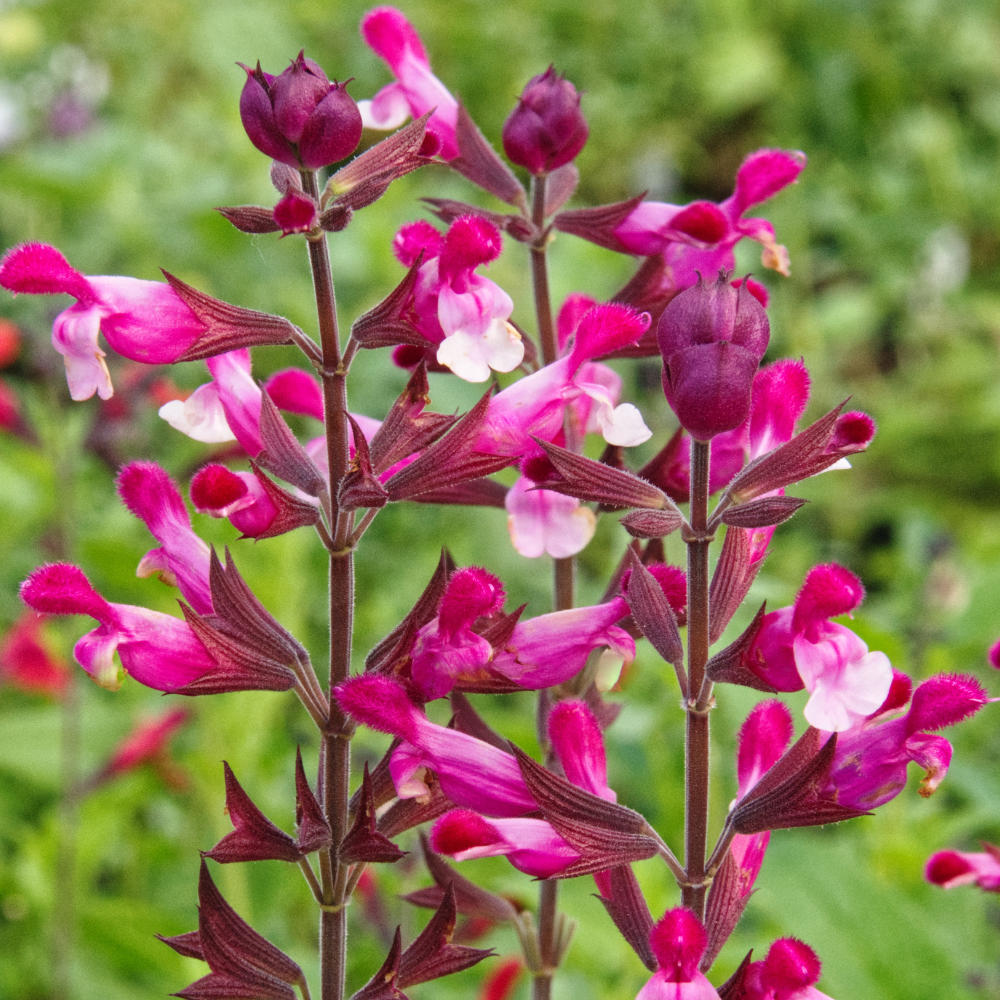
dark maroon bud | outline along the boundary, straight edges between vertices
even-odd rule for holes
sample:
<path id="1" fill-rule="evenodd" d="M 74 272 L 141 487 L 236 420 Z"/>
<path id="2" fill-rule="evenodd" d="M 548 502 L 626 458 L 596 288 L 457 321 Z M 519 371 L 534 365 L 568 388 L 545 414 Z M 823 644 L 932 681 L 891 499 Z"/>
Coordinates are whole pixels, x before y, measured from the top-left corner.
<path id="1" fill-rule="evenodd" d="M 259 64 L 253 71 L 246 67 L 247 77 L 240 99 L 241 120 L 252 143 L 270 158 L 293 167 L 316 169 L 342 160 L 355 150 L 361 138 L 362 128 L 361 116 L 356 104 L 341 84 L 330 82 L 321 68 L 301 53 L 277 78 L 262 71 Z"/>
<path id="2" fill-rule="evenodd" d="M 764 308 L 743 282 L 738 288 L 730 284 L 728 275 L 721 271 L 716 281 L 709 286 L 700 278 L 696 284 L 674 297 L 664 310 L 658 323 L 657 340 L 664 365 L 662 381 L 665 395 L 682 426 L 696 439 L 705 442 L 718 434 L 738 427 L 749 414 L 753 379 L 768 344 L 769 324 Z"/>
<path id="3" fill-rule="evenodd" d="M 505 122 L 502 133 L 503 148 L 510 160 L 537 175 L 547 173 L 573 160 L 584 146 L 588 136 L 588 127 L 580 109 L 580 96 L 573 84 L 558 75 L 551 65 L 546 72 L 531 79 L 522 93 L 518 105 Z"/>
<path id="4" fill-rule="evenodd" d="M 316 107 L 306 123 L 299 141 L 299 153 L 304 167 L 315 169 L 342 160 L 353 153 L 359 144 L 363 129 L 361 115 L 356 103 L 346 90 L 346 85 L 334 83 L 328 93 Z"/>

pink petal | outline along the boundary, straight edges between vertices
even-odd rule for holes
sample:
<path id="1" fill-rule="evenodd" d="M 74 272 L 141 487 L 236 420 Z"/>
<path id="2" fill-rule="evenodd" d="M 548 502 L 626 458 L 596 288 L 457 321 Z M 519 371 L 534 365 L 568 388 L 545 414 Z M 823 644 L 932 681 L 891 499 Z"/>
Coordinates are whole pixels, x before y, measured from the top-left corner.
<path id="1" fill-rule="evenodd" d="M 16 246 L 7 252 L 0 264 L 0 285 L 16 293 L 46 294 L 65 293 L 73 296 L 86 306 L 94 300 L 94 294 L 87 278 L 73 268 L 57 248 L 41 243 L 28 243 Z"/>

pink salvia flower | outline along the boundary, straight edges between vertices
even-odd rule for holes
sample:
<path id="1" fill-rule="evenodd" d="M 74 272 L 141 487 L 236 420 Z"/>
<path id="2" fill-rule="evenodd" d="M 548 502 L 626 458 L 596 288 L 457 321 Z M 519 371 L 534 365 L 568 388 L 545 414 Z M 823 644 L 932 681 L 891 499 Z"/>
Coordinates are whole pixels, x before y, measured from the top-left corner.
<path id="1" fill-rule="evenodd" d="M 948 740 L 927 732 L 953 725 L 975 714 L 989 701 L 982 686 L 971 676 L 942 674 L 924 681 L 915 689 L 908 710 L 902 715 L 884 722 L 886 710 L 840 733 L 832 768 L 823 794 L 834 797 L 842 805 L 870 810 L 893 799 L 906 786 L 907 766 L 911 761 L 926 770 L 919 789 L 921 796 L 930 796 L 947 774 L 953 750 Z"/>
<path id="2" fill-rule="evenodd" d="M 599 426 L 609 443 L 625 446 L 639 445 L 652 435 L 632 404 L 614 405 L 612 388 L 620 383 L 610 382 L 602 372 L 609 370 L 591 360 L 635 342 L 649 326 L 650 316 L 618 304 L 602 304 L 585 311 L 563 348 L 564 352 L 558 360 L 521 379 L 491 398 L 483 432 L 476 446 L 479 451 L 523 459 L 544 455 L 532 438 L 555 441 L 562 433 L 568 415 L 575 436 L 581 438 L 590 426 Z M 591 425 L 590 420 L 595 404 L 601 413 Z"/>
<path id="3" fill-rule="evenodd" d="M 202 614 L 212 614 L 213 608 L 209 583 L 210 548 L 193 531 L 188 513 L 178 489 L 164 469 L 152 462 L 133 462 L 121 469 L 117 482 L 119 494 L 131 513 L 144 522 L 162 547 L 148 551 L 141 561 L 136 574 L 141 577 L 157 574 L 168 583 L 176 585 L 193 609 Z"/>
<path id="4" fill-rule="evenodd" d="M 112 777 L 138 768 L 144 763 L 156 760 L 164 755 L 170 740 L 176 732 L 190 718 L 190 713 L 185 709 L 173 709 L 156 716 L 141 720 L 118 746 L 100 774 L 102 778 Z"/>
<path id="5" fill-rule="evenodd" d="M 530 478 L 522 475 L 506 492 L 504 503 L 508 516 L 508 528 L 513 546 L 518 553 L 527 558 L 537 558 L 546 554 L 557 559 L 575 555 L 584 549 L 596 532 L 596 517 L 592 510 L 575 498 L 544 489 L 538 489 Z"/>
<path id="6" fill-rule="evenodd" d="M 846 569 L 835 564 L 815 566 L 808 574 L 794 605 L 763 616 L 758 633 L 745 659 L 745 665 L 778 691 L 792 691 L 806 688 L 811 696 L 804 710 L 807 721 L 816 728 L 832 732 L 843 732 L 880 708 L 887 695 L 892 681 L 892 669 L 886 654 L 869 651 L 864 642 L 852 631 L 828 620 L 831 616 L 849 614 L 863 599 L 864 592 L 860 581 Z"/>
<path id="7" fill-rule="evenodd" d="M 557 703 L 550 712 L 547 724 L 550 743 L 567 779 L 574 784 L 611 802 L 617 802 L 616 793 L 608 786 L 606 756 L 602 732 L 596 718 L 585 702 L 577 700 L 566 700 Z"/>
<path id="8" fill-rule="evenodd" d="M 482 569 L 471 567 L 456 571 L 450 578 L 439 605 L 437 617 L 419 630 L 411 655 L 411 679 L 424 700 L 432 700 L 447 694 L 459 678 L 480 676 L 492 658 L 493 648 L 487 640 L 472 631 L 472 626 L 478 618 L 495 614 L 501 610 L 504 598 L 503 586 L 496 577 Z"/>
<path id="9" fill-rule="evenodd" d="M 361 23 L 361 35 L 372 50 L 385 61 L 396 78 L 396 82 L 383 88 L 369 101 L 358 102 L 365 126 L 382 130 L 393 129 L 404 123 L 408 117 L 418 117 L 433 109 L 428 128 L 440 144 L 439 155 L 449 161 L 459 154 L 455 135 L 459 104 L 432 71 L 422 41 L 414 28 L 399 10 L 387 6 L 374 9 L 364 16 Z"/>
<path id="10" fill-rule="evenodd" d="M 125 358 L 150 364 L 163 364 L 178 361 L 206 329 L 168 284 L 118 276 L 85 276 L 74 269 L 54 246 L 31 242 L 11 249 L 0 263 L 0 284 L 12 291 L 39 294 L 70 294 L 78 302 L 58 315 L 53 323 L 52 344 L 64 358 L 68 385 L 73 400 L 84 400 L 97 393 L 102 400 L 112 397 L 113 389 L 98 337 L 101 332 L 113 350 Z"/>
<path id="11" fill-rule="evenodd" d="M 457 218 L 443 237 L 427 223 L 419 222 L 403 227 L 393 243 L 399 260 L 410 266 L 423 254 L 409 312 L 411 321 L 430 348 L 435 348 L 434 360 L 466 381 L 481 382 L 489 379 L 491 371 L 510 372 L 523 361 L 524 345 L 519 334 L 508 321 L 513 309 L 513 301 L 499 286 L 474 271 L 499 257 L 502 247 L 500 231 L 487 220 L 471 215 Z"/>
<path id="12" fill-rule="evenodd" d="M 246 537 L 256 538 L 266 533 L 279 513 L 279 508 L 254 473 L 242 471 L 234 472 L 224 466 L 215 463 L 202 467 L 191 479 L 191 501 L 198 511 L 217 517 L 226 517 Z"/>
<path id="13" fill-rule="evenodd" d="M 70 674 L 66 664 L 52 655 L 43 641 L 40 616 L 27 610 L 8 630 L 0 642 L 0 679 L 24 691 L 59 698 L 63 696 L 71 680 Z"/>
<path id="14" fill-rule="evenodd" d="M 628 664 L 635 658 L 635 643 L 630 635 L 615 624 L 628 614 L 627 604 L 620 596 L 600 605 L 586 606 L 546 614 L 518 622 L 509 638 L 495 654 L 491 666 L 496 672 L 526 689 L 541 689 L 566 682 L 582 670 L 591 652 L 603 646 Z"/>
<path id="15" fill-rule="evenodd" d="M 991 666 L 996 669 L 1000 669 L 1000 639 L 990 648 L 988 655 L 988 660 Z"/>
<path id="16" fill-rule="evenodd" d="M 650 944 L 659 968 L 637 994 L 636 1000 L 718 1000 L 719 994 L 697 967 L 706 949 L 707 937 L 705 929 L 694 913 L 686 908 L 679 907 L 669 911 L 654 925 L 650 934 Z"/>
<path id="17" fill-rule="evenodd" d="M 550 878 L 581 858 L 581 854 L 570 845 L 545 820 L 519 817 L 487 819 L 468 809 L 457 809 L 445 814 L 434 825 L 431 836 L 431 846 L 439 853 L 448 855 L 460 861 L 483 857 L 506 856 L 513 867 L 536 878 Z"/>
<path id="18" fill-rule="evenodd" d="M 821 964 L 814 951 L 802 942 L 793 938 L 775 940 L 763 961 L 751 963 L 743 973 L 740 986 L 734 996 L 740 1000 L 832 1000 L 828 995 L 817 990 L 813 985 L 819 979 Z"/>
<path id="19" fill-rule="evenodd" d="M 936 853 L 929 858 L 925 868 L 925 877 L 928 882 L 949 889 L 965 885 L 975 885 L 986 892 L 1000 892 L 1000 848 L 991 844 L 984 844 L 985 850 L 981 852 L 960 852 L 952 850 L 945 850 Z"/>
<path id="20" fill-rule="evenodd" d="M 514 756 L 469 735 L 431 722 L 409 699 L 402 685 L 388 677 L 368 675 L 350 679 L 337 686 L 336 696 L 341 708 L 357 720 L 372 728 L 401 738 L 405 742 L 395 754 L 400 766 L 394 769 L 394 781 L 401 798 L 419 794 L 419 778 L 413 779 L 422 766 L 434 771 L 444 792 L 455 804 L 497 817 L 526 815 L 537 808 L 525 784 Z M 410 789 L 399 790 L 404 781 L 411 784 Z"/>
<path id="21" fill-rule="evenodd" d="M 102 687 L 117 688 L 121 681 L 112 657 L 117 652 L 125 672 L 147 687 L 166 692 L 181 690 L 215 668 L 216 664 L 185 622 L 166 614 L 131 605 L 108 603 L 93 587 L 80 568 L 69 564 L 49 564 L 36 569 L 21 586 L 21 599 L 37 611 L 54 614 L 84 614 L 95 618 L 101 625 L 79 639 L 74 648 L 74 658 Z"/>
<path id="22" fill-rule="evenodd" d="M 236 439 L 250 457 L 255 457 L 263 448 L 260 436 L 260 388 L 251 376 L 251 360 L 249 350 L 242 348 L 210 358 L 206 363 L 214 380 L 199 387 L 185 401 L 177 400 L 169 401 L 159 409 L 159 416 L 172 426 L 194 440 L 209 443 L 220 443 Z"/>
<path id="23" fill-rule="evenodd" d="M 797 179 L 806 162 L 804 153 L 764 148 L 748 156 L 738 170 L 733 195 L 720 204 L 702 201 L 683 206 L 644 201 L 616 228 L 615 236 L 627 252 L 641 255 L 664 254 L 672 287 L 679 291 L 694 283 L 698 274 L 711 275 L 734 267 L 734 248 L 742 238 L 751 238 L 762 245 L 762 262 L 765 267 L 788 274 L 788 251 L 776 241 L 773 227 L 763 218 L 743 218 L 748 209 L 766 200 Z"/>

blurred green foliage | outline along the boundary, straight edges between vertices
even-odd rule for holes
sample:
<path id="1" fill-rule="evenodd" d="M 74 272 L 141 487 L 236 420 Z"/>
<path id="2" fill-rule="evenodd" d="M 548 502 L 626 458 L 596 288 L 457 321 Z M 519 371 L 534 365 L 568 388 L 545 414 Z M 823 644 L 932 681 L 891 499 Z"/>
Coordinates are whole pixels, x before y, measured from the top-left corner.
<path id="1" fill-rule="evenodd" d="M 814 377 L 813 415 L 849 395 L 880 422 L 875 444 L 850 473 L 833 472 L 799 488 L 813 502 L 780 530 L 756 593 L 776 606 L 788 603 L 812 563 L 836 558 L 861 574 L 869 595 L 854 623 L 869 642 L 918 679 L 937 669 L 985 673 L 985 649 L 1000 631 L 1000 20 L 993 0 L 772 0 L 660 0 L 653 2 L 415 0 L 404 7 L 421 32 L 437 71 L 493 140 L 525 80 L 552 62 L 582 89 L 591 129 L 575 205 L 614 201 L 644 190 L 665 201 L 726 197 L 741 157 L 761 145 L 804 149 L 811 161 L 799 184 L 764 209 L 792 256 L 792 277 L 763 276 L 772 292 L 772 357 L 803 355 Z M 365 97 L 389 80 L 384 66 L 361 45 L 356 24 L 368 4 L 257 0 L 0 1 L 0 246 L 33 239 L 57 244 L 82 271 L 156 277 L 160 266 L 225 299 L 283 314 L 310 329 L 311 285 L 298 241 L 239 235 L 211 207 L 270 200 L 266 165 L 243 136 L 236 109 L 244 61 L 277 71 L 301 48 Z M 224 757 L 278 824 L 291 825 L 291 743 L 315 759 L 313 734 L 288 699 L 250 694 L 199 701 L 172 754 L 189 782 L 172 791 L 150 770 L 127 775 L 69 808 L 60 805 L 60 774 L 91 775 L 139 715 L 155 710 L 158 696 L 131 683 L 112 695 L 77 677 L 72 711 L 5 686 L 0 694 L 0 997 L 134 998 L 178 989 L 205 971 L 152 939 L 194 927 L 197 854 L 225 833 L 220 762 Z M 957 754 L 947 782 L 929 803 L 908 792 L 870 818 L 829 830 L 777 833 L 745 922 L 719 960 L 725 970 L 781 933 L 803 936 L 824 958 L 824 990 L 840 1000 L 1000 997 L 1000 909 L 972 889 L 945 894 L 922 883 L 922 862 L 934 849 L 1000 839 L 1000 738 L 990 710 L 953 735 Z M 170 591 L 131 576 L 150 539 L 115 500 L 109 466 L 85 447 L 96 403 L 70 406 L 46 336 L 53 303 L 3 298 L 0 309 L 27 333 L 24 357 L 3 375 L 20 393 L 39 440 L 0 440 L 0 628 L 18 617 L 17 584 L 40 560 L 74 558 L 113 599 L 172 608 Z M 387 509 L 366 541 L 359 571 L 359 651 L 384 634 L 425 583 L 444 538 L 459 563 L 487 563 L 508 581 L 511 603 L 547 608 L 548 570 L 511 553 L 501 511 Z M 647 812 L 673 841 L 680 835 L 681 715 L 657 665 L 643 652 L 609 738 L 612 778 L 622 800 Z M 401 274 L 387 247 L 397 225 L 422 213 L 420 196 L 476 197 L 443 170 L 408 176 L 333 243 L 340 306 L 350 318 L 382 297 Z M 322 649 L 323 562 L 306 536 L 238 547 L 240 565 L 277 618 Z M 279 863 L 216 868 L 225 895 L 254 924 L 311 970 L 315 916 L 304 883 Z M 555 996 L 579 999 L 632 996 L 646 977 L 581 879 L 561 892 L 581 928 Z M 629 272 L 627 261 L 563 237 L 552 250 L 555 291 L 611 295 Z M 202 454 L 138 411 L 104 452 L 122 458 L 155 457 L 181 477 Z M 380 358 L 363 357 L 353 386 L 355 408 L 379 417 L 403 382 Z M 581 559 L 581 600 L 597 598 L 621 534 L 609 523 Z M 732 736 L 752 699 L 728 689 L 719 695 L 717 760 L 732 759 Z M 530 328 L 526 273 L 516 248 L 493 268 Z M 526 746 L 533 742 L 530 701 L 495 706 L 506 733 Z M 351 955 L 354 989 L 380 961 L 383 945 L 356 933 Z M 499 860 L 474 869 L 528 903 L 535 889 Z M 640 872 L 655 911 L 677 902 L 666 874 L 651 864 Z M 660 435 L 671 428 L 648 363 L 634 383 L 652 387 L 643 410 Z M 424 988 L 422 996 L 474 996 L 477 971 Z M 390 891 L 421 882 L 413 859 L 380 876 Z M 50 640 L 65 652 L 79 633 L 79 622 L 54 623 Z M 471 398 L 435 382 L 435 407 L 445 410 Z M 422 919 L 387 895 L 390 920 L 412 928 Z M 233 544 L 226 525 L 198 523 L 210 541 Z M 733 785 L 714 786 L 716 818 L 723 816 Z M 171 374 L 186 387 L 202 379 L 198 365 Z M 509 954 L 516 944 L 502 933 L 492 944 Z M 60 991 L 69 953 L 72 992 Z M 263 364 L 290 363 L 276 351 Z"/>

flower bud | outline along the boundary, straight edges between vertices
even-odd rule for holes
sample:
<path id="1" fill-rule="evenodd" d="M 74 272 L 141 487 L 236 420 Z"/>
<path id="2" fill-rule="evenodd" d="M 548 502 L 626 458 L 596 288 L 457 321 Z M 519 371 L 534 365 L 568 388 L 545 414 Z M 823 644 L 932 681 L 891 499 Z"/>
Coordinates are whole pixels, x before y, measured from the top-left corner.
<path id="1" fill-rule="evenodd" d="M 726 273 L 722 271 L 714 284 L 707 286 L 702 279 L 673 298 L 662 314 L 657 327 L 658 346 L 664 363 L 662 380 L 665 395 L 683 427 L 697 440 L 707 441 L 717 434 L 737 428 L 749 414 L 753 379 L 769 341 L 769 323 L 763 307 L 743 283 L 737 288 L 730 284 Z"/>
<path id="2" fill-rule="evenodd" d="M 240 116 L 249 138 L 256 147 L 271 158 L 294 167 L 316 169 L 344 159 L 356 149 L 361 137 L 362 125 L 360 112 L 343 85 L 330 82 L 321 68 L 301 52 L 283 73 L 276 77 L 262 71 L 259 64 L 252 70 L 243 65 L 248 75 L 240 99 Z"/>
<path id="3" fill-rule="evenodd" d="M 531 79 L 525 87 L 517 106 L 507 119 L 502 130 L 503 147 L 510 160 L 537 175 L 547 173 L 573 160 L 584 146 L 588 136 L 588 127 L 580 109 L 580 95 L 572 83 L 556 74 L 551 65 L 546 72 Z"/>

